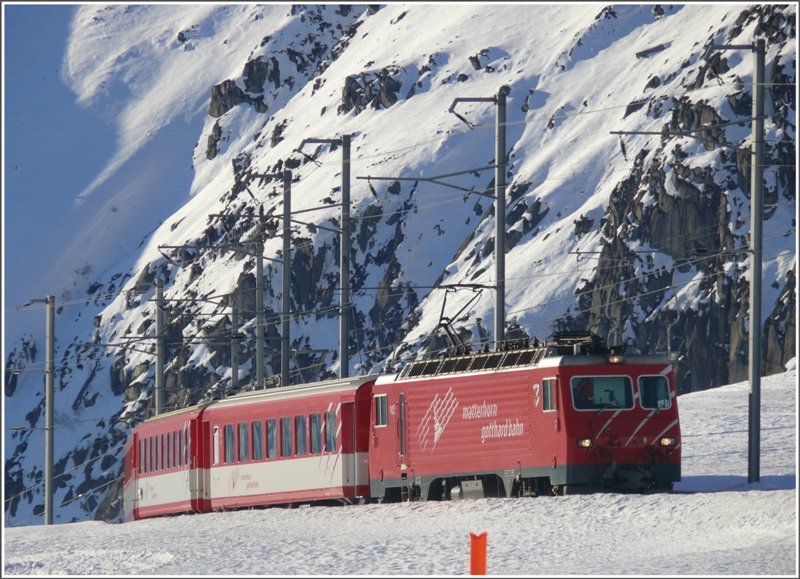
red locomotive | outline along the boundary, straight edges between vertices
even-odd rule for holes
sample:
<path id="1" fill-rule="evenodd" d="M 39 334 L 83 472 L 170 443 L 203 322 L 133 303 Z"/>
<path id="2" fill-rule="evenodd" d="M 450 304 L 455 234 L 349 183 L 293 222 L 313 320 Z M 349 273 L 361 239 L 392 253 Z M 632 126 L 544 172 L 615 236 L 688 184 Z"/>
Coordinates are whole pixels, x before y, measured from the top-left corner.
<path id="1" fill-rule="evenodd" d="M 126 519 L 267 505 L 328 502 L 343 503 L 372 500 L 446 500 L 469 497 L 580 493 L 601 490 L 669 490 L 680 477 L 680 431 L 675 384 L 671 364 L 664 356 L 616 353 L 593 335 L 563 334 L 544 344 L 512 350 L 471 354 L 412 362 L 396 375 L 367 376 L 250 392 L 154 417 L 135 428 L 126 448 L 124 498 Z"/>

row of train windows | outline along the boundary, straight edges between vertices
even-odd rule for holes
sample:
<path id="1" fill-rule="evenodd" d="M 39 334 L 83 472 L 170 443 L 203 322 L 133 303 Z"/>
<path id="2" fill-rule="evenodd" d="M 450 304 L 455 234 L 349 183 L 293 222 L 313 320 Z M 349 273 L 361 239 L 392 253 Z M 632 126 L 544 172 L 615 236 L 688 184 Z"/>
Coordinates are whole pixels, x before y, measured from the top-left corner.
<path id="1" fill-rule="evenodd" d="M 263 421 L 242 422 L 224 425 L 224 446 L 220 440 L 220 427 L 215 426 L 213 432 L 213 464 L 219 464 L 221 445 L 223 454 L 223 461 L 227 464 L 238 462 L 296 456 L 336 451 L 336 411 L 329 411 L 323 414 L 319 413 L 280 418 L 280 422 L 274 418 Z"/>
<path id="2" fill-rule="evenodd" d="M 190 432 L 188 428 L 187 428 L 139 439 L 139 470 L 144 473 L 155 472 L 188 465 L 190 460 Z"/>

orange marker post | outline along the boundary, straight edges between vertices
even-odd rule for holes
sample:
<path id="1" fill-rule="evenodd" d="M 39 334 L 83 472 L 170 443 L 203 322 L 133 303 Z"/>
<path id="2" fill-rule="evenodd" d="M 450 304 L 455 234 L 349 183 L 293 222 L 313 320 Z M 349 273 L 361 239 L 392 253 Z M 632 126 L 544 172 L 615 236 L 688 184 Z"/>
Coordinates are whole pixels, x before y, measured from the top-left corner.
<path id="1" fill-rule="evenodd" d="M 486 552 L 487 544 L 487 532 L 477 534 L 470 532 L 470 575 L 486 575 L 487 563 L 487 556 Z"/>

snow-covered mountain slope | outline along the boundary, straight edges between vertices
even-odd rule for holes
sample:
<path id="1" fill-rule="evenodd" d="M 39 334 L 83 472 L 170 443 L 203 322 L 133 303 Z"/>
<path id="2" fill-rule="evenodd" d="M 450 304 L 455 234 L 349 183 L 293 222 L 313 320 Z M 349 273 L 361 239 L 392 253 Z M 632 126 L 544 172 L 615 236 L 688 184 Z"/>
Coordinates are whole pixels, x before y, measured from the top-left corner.
<path id="1" fill-rule="evenodd" d="M 166 298 L 166 406 L 179 406 L 225 392 L 231 382 L 231 306 L 241 310 L 239 383 L 251 384 L 255 374 L 255 258 L 238 249 L 263 235 L 267 375 L 280 374 L 283 182 L 274 175 L 291 170 L 292 237 L 290 310 L 294 384 L 341 372 L 337 358 L 342 148 L 301 142 L 352 135 L 350 373 L 389 370 L 405 358 L 439 352 L 447 344 L 438 326 L 441 316 L 450 317 L 461 339 L 477 347 L 495 347 L 494 187 L 496 95 L 506 93 L 506 337 L 547 337 L 555 330 L 592 329 L 609 342 L 674 353 L 682 393 L 742 380 L 747 367 L 750 106 L 754 60 L 750 49 L 714 50 L 712 44 L 752 44 L 756 37 L 766 38 L 763 333 L 765 371 L 778 372 L 795 351 L 796 201 L 796 8 L 776 5 L 658 5 L 392 4 L 383 6 L 315 5 L 82 6 L 75 14 L 63 70 L 77 100 L 114 124 L 118 139 L 94 178 L 75 198 L 81 233 L 66 241 L 47 278 L 57 299 L 57 502 L 69 502 L 60 519 L 115 516 L 125 425 L 151 415 L 155 364 L 155 282 L 162 280 Z M 6 336 L 5 417 L 6 493 L 22 498 L 4 504 L 12 522 L 40 511 L 43 333 L 33 321 L 34 331 Z M 661 132 L 620 136 L 610 131 Z"/>

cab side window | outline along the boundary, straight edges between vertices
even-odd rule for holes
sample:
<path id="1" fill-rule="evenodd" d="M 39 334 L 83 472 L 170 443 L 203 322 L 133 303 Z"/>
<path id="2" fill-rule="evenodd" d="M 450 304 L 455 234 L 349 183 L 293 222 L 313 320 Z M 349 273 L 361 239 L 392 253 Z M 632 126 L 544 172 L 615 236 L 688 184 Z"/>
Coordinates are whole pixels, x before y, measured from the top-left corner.
<path id="1" fill-rule="evenodd" d="M 553 411 L 557 409 L 555 384 L 556 382 L 555 378 L 547 378 L 542 380 L 542 407 L 543 411 Z"/>
<path id="2" fill-rule="evenodd" d="M 375 405 L 375 421 L 374 423 L 376 427 L 386 426 L 388 423 L 388 400 L 387 395 L 377 395 L 374 397 Z"/>

